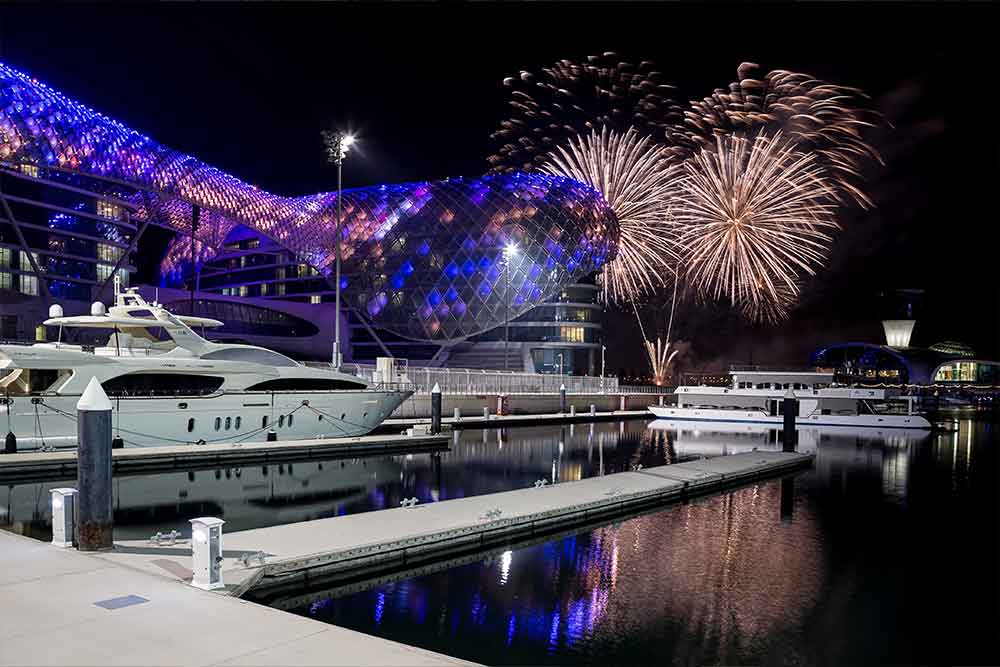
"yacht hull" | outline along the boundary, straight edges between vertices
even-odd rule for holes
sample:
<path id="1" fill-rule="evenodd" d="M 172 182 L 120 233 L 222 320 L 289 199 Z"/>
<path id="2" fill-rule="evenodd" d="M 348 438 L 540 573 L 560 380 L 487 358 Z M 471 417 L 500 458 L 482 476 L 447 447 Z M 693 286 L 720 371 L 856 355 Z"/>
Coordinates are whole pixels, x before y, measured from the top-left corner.
<path id="1" fill-rule="evenodd" d="M 267 393 L 255 392 L 220 393 L 207 396 L 112 398 L 113 410 L 112 416 L 113 430 L 130 447 L 143 447 L 188 444 L 264 441 L 273 429 L 279 441 L 323 438 L 352 437 L 368 434 L 385 420 L 413 392 L 402 390 L 358 390 Z M 10 430 L 17 436 L 18 450 L 31 450 L 46 447 L 67 448 L 77 446 L 76 405 L 80 396 L 70 395 L 11 397 L 6 405 L 0 405 L 0 430 Z"/>
<path id="2" fill-rule="evenodd" d="M 783 426 L 783 416 L 772 416 L 762 412 L 750 410 L 697 408 L 662 406 L 650 406 L 648 410 L 658 418 L 677 420 L 716 422 L 738 422 L 776 425 Z M 796 425 L 813 426 L 845 426 L 883 428 L 929 429 L 933 426 L 927 419 L 919 415 L 864 414 L 852 415 L 813 415 L 796 417 Z"/>

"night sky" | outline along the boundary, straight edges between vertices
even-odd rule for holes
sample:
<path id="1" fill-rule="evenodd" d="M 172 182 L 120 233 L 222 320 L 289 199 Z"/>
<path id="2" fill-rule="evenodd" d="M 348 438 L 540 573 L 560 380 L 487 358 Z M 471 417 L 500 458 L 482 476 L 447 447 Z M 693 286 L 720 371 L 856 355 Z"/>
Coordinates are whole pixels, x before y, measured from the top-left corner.
<path id="1" fill-rule="evenodd" d="M 840 219 L 844 227 L 826 270 L 811 282 L 789 321 L 777 327 L 747 326 L 725 308 L 684 305 L 675 321 L 675 337 L 691 342 L 682 366 L 690 370 L 733 362 L 802 364 L 817 345 L 845 340 L 881 341 L 879 292 L 896 288 L 926 289 L 913 343 L 922 346 L 947 339 L 970 343 L 982 358 L 1000 358 L 997 221 L 1000 151 L 997 130 L 997 8 L 989 6 L 866 5 L 828 4 L 682 5 L 573 4 L 441 5 L 405 4 L 89 6 L 0 6 L 0 59 L 174 148 L 181 149 L 265 189 L 291 195 L 334 189 L 335 173 L 325 162 L 318 132 L 334 123 L 355 130 L 364 142 L 345 168 L 345 187 L 484 174 L 493 144 L 489 138 L 507 112 L 503 78 L 559 60 L 614 50 L 629 61 L 652 60 L 685 99 L 701 97 L 733 80 L 741 61 L 759 62 L 763 70 L 790 69 L 865 90 L 890 124 L 869 136 L 887 163 L 866 174 L 875 210 L 844 209 Z M 609 314 L 609 370 L 644 368 L 633 313 Z M 645 308 L 648 326 L 666 325 L 653 308 Z"/>

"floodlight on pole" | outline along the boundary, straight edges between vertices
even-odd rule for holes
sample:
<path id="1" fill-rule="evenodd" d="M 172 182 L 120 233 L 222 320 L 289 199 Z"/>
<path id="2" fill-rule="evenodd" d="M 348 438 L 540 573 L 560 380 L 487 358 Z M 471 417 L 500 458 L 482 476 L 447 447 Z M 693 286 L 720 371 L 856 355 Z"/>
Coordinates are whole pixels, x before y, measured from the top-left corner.
<path id="1" fill-rule="evenodd" d="M 341 279 L 341 251 L 342 229 L 342 164 L 349 148 L 357 142 L 354 136 L 335 129 L 335 131 L 324 131 L 322 135 L 327 151 L 328 161 L 337 164 L 337 211 L 335 233 L 335 338 L 332 362 L 335 369 L 339 370 L 341 366 L 340 321 L 341 312 L 340 303 Z"/>
<path id="2" fill-rule="evenodd" d="M 511 259 L 518 251 L 517 243 L 512 242 L 508 242 L 503 250 L 504 260 L 505 286 L 505 327 L 504 350 L 504 370 L 508 370 L 509 325 L 510 319 L 509 315 L 510 303 L 510 290 L 509 267 Z"/>

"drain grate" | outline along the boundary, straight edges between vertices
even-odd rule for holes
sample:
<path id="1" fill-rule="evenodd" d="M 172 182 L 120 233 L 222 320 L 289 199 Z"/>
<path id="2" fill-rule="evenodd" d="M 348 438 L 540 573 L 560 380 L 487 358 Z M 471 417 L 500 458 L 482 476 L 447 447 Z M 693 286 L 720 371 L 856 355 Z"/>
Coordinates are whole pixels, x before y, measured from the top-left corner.
<path id="1" fill-rule="evenodd" d="M 129 595 L 123 597 L 113 598 L 96 602 L 94 604 L 105 609 L 112 610 L 144 603 L 148 602 L 149 600 L 140 596 L 134 595 Z"/>

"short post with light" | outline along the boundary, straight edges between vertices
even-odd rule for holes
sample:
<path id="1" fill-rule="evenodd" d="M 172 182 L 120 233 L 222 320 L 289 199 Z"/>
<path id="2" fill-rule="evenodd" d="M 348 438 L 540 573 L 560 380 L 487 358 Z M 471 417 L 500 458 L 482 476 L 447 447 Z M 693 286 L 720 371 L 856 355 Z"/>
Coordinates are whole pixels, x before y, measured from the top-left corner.
<path id="1" fill-rule="evenodd" d="M 190 520 L 192 531 L 191 545 L 192 549 L 192 570 L 193 574 L 191 585 L 204 590 L 214 590 L 224 587 L 221 570 L 222 554 L 222 526 L 226 521 L 213 517 L 200 517 Z"/>

